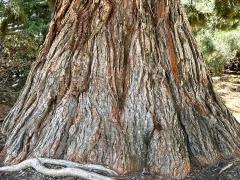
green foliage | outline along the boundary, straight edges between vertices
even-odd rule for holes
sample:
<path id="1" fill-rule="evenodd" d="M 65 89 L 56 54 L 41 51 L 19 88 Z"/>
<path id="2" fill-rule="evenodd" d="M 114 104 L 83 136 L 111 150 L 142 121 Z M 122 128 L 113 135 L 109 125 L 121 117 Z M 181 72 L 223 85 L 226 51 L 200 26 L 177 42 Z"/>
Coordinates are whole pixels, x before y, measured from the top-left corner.
<path id="1" fill-rule="evenodd" d="M 191 26 L 194 30 L 196 32 L 201 29 L 207 26 L 208 17 L 209 15 L 208 13 L 204 13 L 200 11 L 198 11 L 194 5 L 190 4 L 191 5 L 185 5 L 187 16 L 188 14 L 188 19 Z"/>
<path id="2" fill-rule="evenodd" d="M 20 7 L 18 5 L 8 4 L 4 6 L 2 6 L 1 15 L 0 34 L 1 36 L 5 36 L 8 32 L 11 32 L 17 29 L 21 29 L 20 26 L 25 24 L 27 20 L 27 19 L 26 15 L 22 12 Z"/>
<path id="3" fill-rule="evenodd" d="M 189 0 L 181 0 L 184 2 L 185 6 L 191 26 L 194 28 L 194 31 L 205 28 L 210 28 L 214 30 L 216 29 L 221 30 L 230 30 L 235 29 L 239 26 L 240 20 L 240 0 L 193 0 L 195 1 Z M 207 8 L 206 8 L 207 6 L 211 6 Z M 198 5 L 201 4 L 201 6 Z M 207 12 L 206 11 L 208 8 Z"/>
<path id="4" fill-rule="evenodd" d="M 211 72 L 215 74 L 215 75 L 219 75 L 223 73 L 224 67 L 225 62 L 226 64 L 226 58 L 221 51 L 218 50 L 218 45 L 217 45 L 215 37 L 210 33 L 208 32 L 203 32 L 198 34 L 197 39 L 199 43 L 200 48 L 203 54 L 203 56 Z"/>
<path id="5" fill-rule="evenodd" d="M 191 25 L 198 42 L 200 48 L 203 53 L 205 61 L 214 74 L 219 74 L 223 73 L 224 68 L 224 64 L 235 56 L 237 51 L 240 51 L 240 45 L 239 41 L 240 35 L 239 31 L 240 29 L 239 25 L 240 17 L 240 0 L 202 0 L 194 0 L 196 1 L 188 0 L 181 0 L 185 2 L 186 11 Z"/>
<path id="6" fill-rule="evenodd" d="M 34 41 L 33 37 L 32 37 L 27 34 L 21 33 L 17 34 L 10 35 L 6 37 L 3 46 L 3 50 L 4 58 L 9 60 L 8 63 L 12 63 L 12 66 L 14 66 L 18 68 L 19 70 L 23 70 L 27 67 L 28 67 L 31 62 L 35 59 L 36 53 L 39 47 L 37 42 L 35 41 Z"/>
<path id="7" fill-rule="evenodd" d="M 20 90 L 21 90 L 24 84 L 32 62 L 35 60 L 36 53 L 39 47 L 38 43 L 32 37 L 27 34 L 21 33 L 17 33 L 10 35 L 6 36 L 4 42 L 2 46 L 2 52 L 0 60 L 0 94 L 4 95 L 2 98 L 0 95 L 0 102 L 3 101 L 7 102 L 10 105 L 12 105 L 16 99 Z"/>
<path id="8" fill-rule="evenodd" d="M 223 73 L 224 68 L 224 64 L 226 64 L 229 60 L 234 58 L 236 56 L 240 49 L 240 42 L 237 40 L 240 39 L 240 34 L 238 30 L 224 31 L 220 31 L 220 30 L 212 32 L 213 31 L 207 31 L 205 30 L 198 33 L 196 37 L 200 48 L 203 53 L 204 58 L 207 64 L 214 74 L 219 74 Z"/>
<path id="9" fill-rule="evenodd" d="M 225 19 L 231 19 L 229 20 L 238 19 L 240 15 L 239 9 L 240 11 L 240 0 L 215 0 L 215 9 L 217 16 L 221 17 Z"/>
<path id="10" fill-rule="evenodd" d="M 55 5 L 56 0 L 48 0 L 48 4 L 51 9 L 53 10 L 53 9 Z"/>
<path id="11" fill-rule="evenodd" d="M 0 14 L 1 19 L 0 24 L 1 29 L 0 29 L 2 36 L 4 36 L 8 33 L 16 32 L 16 30 L 24 30 L 24 32 L 33 35 L 39 43 L 43 43 L 42 42 L 47 33 L 50 20 L 51 16 L 51 10 L 49 7 L 49 2 L 46 0 L 12 0 L 11 2 L 5 3 L 1 3 Z"/>
<path id="12" fill-rule="evenodd" d="M 200 46 L 201 44 L 200 48 L 201 47 L 203 54 L 210 54 L 216 51 L 216 46 L 215 48 L 214 42 L 212 38 L 213 37 L 207 36 L 203 36 L 200 41 Z"/>
<path id="13" fill-rule="evenodd" d="M 0 1 L 0 95 L 0 103 L 4 101 L 11 105 L 13 104 L 17 97 L 19 92 L 22 88 L 24 84 L 32 62 L 34 61 L 38 50 L 40 45 L 43 41 L 46 35 L 50 21 L 51 15 L 51 11 L 48 5 L 48 0 L 12 0 L 10 1 Z"/>
<path id="14" fill-rule="evenodd" d="M 19 4 L 21 4 L 21 8 L 27 16 L 28 18 L 28 20 L 25 27 L 26 31 L 27 32 L 35 36 L 36 39 L 42 42 L 47 33 L 50 20 L 51 16 L 51 11 L 48 5 L 48 1 L 46 0 L 14 0 Z"/>
<path id="15" fill-rule="evenodd" d="M 206 62 L 212 73 L 213 71 L 214 75 L 219 75 L 223 74 L 224 70 L 224 66 L 226 63 L 226 59 L 220 52 L 216 51 L 215 52 L 209 55 L 206 59 L 207 59 Z"/>

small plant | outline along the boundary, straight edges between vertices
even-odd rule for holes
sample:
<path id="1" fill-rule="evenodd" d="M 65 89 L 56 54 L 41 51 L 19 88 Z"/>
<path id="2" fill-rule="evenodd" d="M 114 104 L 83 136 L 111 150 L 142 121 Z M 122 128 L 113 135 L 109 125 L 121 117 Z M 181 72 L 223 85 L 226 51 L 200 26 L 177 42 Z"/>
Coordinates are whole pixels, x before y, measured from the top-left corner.
<path id="1" fill-rule="evenodd" d="M 224 71 L 224 66 L 226 63 L 226 58 L 220 53 L 222 52 L 216 51 L 215 52 L 208 56 L 205 61 L 209 68 L 211 72 L 215 75 L 222 75 Z"/>

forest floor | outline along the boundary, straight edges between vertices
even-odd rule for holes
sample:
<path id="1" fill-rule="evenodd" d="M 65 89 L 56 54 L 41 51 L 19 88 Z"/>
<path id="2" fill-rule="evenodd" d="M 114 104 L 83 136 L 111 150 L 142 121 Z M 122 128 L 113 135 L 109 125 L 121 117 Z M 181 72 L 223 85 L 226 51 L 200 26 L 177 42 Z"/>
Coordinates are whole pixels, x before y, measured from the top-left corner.
<path id="1" fill-rule="evenodd" d="M 223 75 L 225 76 L 217 77 L 213 77 L 214 87 L 216 91 L 220 96 L 227 107 L 231 110 L 233 114 L 240 123 L 240 75 Z"/>
<path id="2" fill-rule="evenodd" d="M 185 180 L 236 180 L 240 179 L 240 159 L 236 159 L 234 160 L 225 160 L 212 165 L 208 167 L 202 168 L 201 169 L 197 168 L 193 169 L 192 173 Z M 214 87 L 218 94 L 219 94 L 226 105 L 232 112 L 236 118 L 240 123 L 240 75 L 226 75 L 219 77 L 213 77 Z M 19 172 L 11 173 L 4 173 L 0 172 L 0 180 L 59 180 L 75 180 L 80 178 L 67 177 L 61 178 L 56 178 L 42 175 L 30 169 L 28 170 Z M 0 104 L 0 128 L 4 118 L 7 114 L 10 109 L 10 107 L 6 105 Z M 151 176 L 143 176 L 132 176 L 124 179 L 138 180 L 142 179 L 146 180 L 159 179 L 163 178 L 155 178 Z M 3 149 L 5 141 L 5 137 L 0 132 L 0 151 Z M 2 162 L 0 162 L 0 165 L 2 165 Z M 222 173 L 221 170 L 225 170 Z M 163 179 L 169 179 L 168 177 Z"/>

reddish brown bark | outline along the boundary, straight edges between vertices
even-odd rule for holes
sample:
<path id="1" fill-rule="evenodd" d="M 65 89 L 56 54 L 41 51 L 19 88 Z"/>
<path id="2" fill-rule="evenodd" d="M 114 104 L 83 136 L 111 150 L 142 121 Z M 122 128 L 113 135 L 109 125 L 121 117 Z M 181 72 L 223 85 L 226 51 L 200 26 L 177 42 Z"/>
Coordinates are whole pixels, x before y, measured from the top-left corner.
<path id="1" fill-rule="evenodd" d="M 211 80 L 207 74 L 201 55 L 191 34 L 184 14 L 178 0 L 89 0 L 58 0 L 55 6 L 55 12 L 47 38 L 37 60 L 33 66 L 22 94 L 5 120 L 3 129 L 8 137 L 5 149 L 6 153 L 6 163 L 16 163 L 30 157 L 35 156 L 61 158 L 79 162 L 89 162 L 107 165 L 119 173 L 124 174 L 141 171 L 145 168 L 151 173 L 159 175 L 181 178 L 187 175 L 194 164 L 205 165 L 216 161 L 220 158 L 236 155 L 239 150 L 239 142 L 240 128 L 238 123 L 214 92 Z"/>

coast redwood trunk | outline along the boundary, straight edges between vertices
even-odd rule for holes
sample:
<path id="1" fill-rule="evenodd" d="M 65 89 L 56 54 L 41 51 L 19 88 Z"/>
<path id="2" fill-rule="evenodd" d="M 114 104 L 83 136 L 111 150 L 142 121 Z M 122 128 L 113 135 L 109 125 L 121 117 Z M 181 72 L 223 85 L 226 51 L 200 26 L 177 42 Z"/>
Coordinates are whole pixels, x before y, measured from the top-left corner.
<path id="1" fill-rule="evenodd" d="M 208 75 L 200 53 L 197 48 L 181 6 L 179 0 L 56 0 L 55 11 L 48 35 L 36 61 L 33 66 L 24 89 L 18 100 L 5 120 L 3 129 L 8 138 L 5 148 L 6 157 L 5 162 L 13 164 L 30 157 L 43 157 L 60 158 L 84 163 L 88 162 L 107 165 L 122 175 L 134 172 L 140 172 L 145 168 L 151 173 L 159 175 L 181 178 L 187 175 L 193 165 L 207 165 L 221 158 L 237 154 L 240 146 L 240 126 L 215 93 L 214 93 L 211 80 Z"/>

